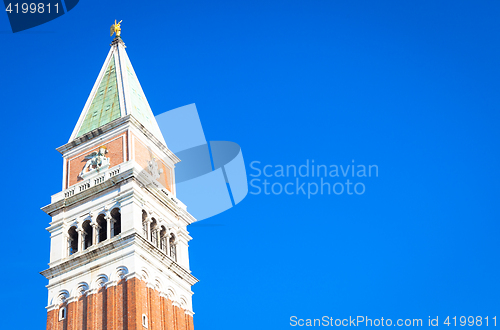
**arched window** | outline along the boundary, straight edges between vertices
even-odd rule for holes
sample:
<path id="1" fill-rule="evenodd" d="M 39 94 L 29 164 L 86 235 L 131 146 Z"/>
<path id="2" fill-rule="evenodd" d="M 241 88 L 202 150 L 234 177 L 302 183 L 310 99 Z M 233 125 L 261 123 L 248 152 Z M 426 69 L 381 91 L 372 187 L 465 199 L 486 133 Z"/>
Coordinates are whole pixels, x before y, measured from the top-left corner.
<path id="1" fill-rule="evenodd" d="M 150 230 L 151 234 L 150 240 L 157 248 L 158 246 L 158 226 L 157 222 L 155 218 L 152 218 L 152 221 L 150 226 Z"/>
<path id="2" fill-rule="evenodd" d="M 175 261 L 177 261 L 176 244 L 175 235 L 172 233 L 170 236 L 169 241 L 170 251 L 170 257 Z"/>
<path id="3" fill-rule="evenodd" d="M 113 236 L 115 236 L 121 233 L 121 214 L 119 209 L 117 208 L 116 208 L 111 211 L 111 216 L 114 221 L 113 232 Z"/>
<path id="4" fill-rule="evenodd" d="M 71 255 L 77 252 L 78 252 L 78 233 L 76 229 L 76 227 L 72 226 L 68 231 L 68 235 L 69 255 Z"/>
<path id="5" fill-rule="evenodd" d="M 66 307 L 61 307 L 59 311 L 59 321 L 61 321 L 65 319 L 66 319 Z"/>
<path id="6" fill-rule="evenodd" d="M 93 232 L 90 220 L 86 220 L 82 225 L 83 233 L 83 240 L 84 244 L 83 249 L 84 250 L 88 248 L 92 245 L 92 234 Z"/>
<path id="7" fill-rule="evenodd" d="M 142 210 L 142 219 L 143 231 L 143 235 L 147 240 L 148 236 L 148 229 L 147 212 L 144 210 Z"/>
<path id="8" fill-rule="evenodd" d="M 100 214 L 97 218 L 97 220 L 96 221 L 99 227 L 98 232 L 98 238 L 97 242 L 99 243 L 105 241 L 107 238 L 107 225 L 108 225 L 104 214 Z"/>
<path id="9" fill-rule="evenodd" d="M 161 226 L 160 235 L 160 248 L 166 255 L 167 253 L 167 231 L 165 227 L 163 226 Z"/>
<path id="10" fill-rule="evenodd" d="M 142 314 L 142 323 L 143 327 L 148 328 L 148 320 L 146 315 L 144 314 Z"/>

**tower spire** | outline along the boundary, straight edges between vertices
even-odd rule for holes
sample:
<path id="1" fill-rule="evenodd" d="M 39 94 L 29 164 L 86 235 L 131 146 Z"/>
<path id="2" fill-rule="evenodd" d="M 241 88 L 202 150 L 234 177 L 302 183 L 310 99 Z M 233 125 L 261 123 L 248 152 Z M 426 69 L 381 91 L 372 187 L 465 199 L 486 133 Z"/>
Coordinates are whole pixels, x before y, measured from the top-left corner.
<path id="1" fill-rule="evenodd" d="M 113 33 L 117 35 L 112 42 L 110 50 L 106 58 L 99 74 L 71 136 L 69 142 L 74 140 L 119 118 L 131 115 L 137 120 L 152 134 L 160 141 L 166 145 L 165 141 L 162 135 L 153 113 L 140 84 L 138 78 L 127 54 L 125 50 L 126 46 L 120 36 L 121 34 L 120 22 L 111 26 Z"/>

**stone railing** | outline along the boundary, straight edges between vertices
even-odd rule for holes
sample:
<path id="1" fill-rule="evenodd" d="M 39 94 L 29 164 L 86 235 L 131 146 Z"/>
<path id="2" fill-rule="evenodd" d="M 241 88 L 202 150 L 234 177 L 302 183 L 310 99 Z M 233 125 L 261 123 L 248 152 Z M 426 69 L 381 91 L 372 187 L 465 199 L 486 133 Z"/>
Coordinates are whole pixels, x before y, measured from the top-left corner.
<path id="1" fill-rule="evenodd" d="M 103 171 L 96 172 L 87 179 L 76 184 L 67 189 L 60 192 L 56 194 L 51 196 L 51 203 L 53 203 L 63 199 L 71 197 L 92 187 L 102 183 L 107 180 L 132 167 L 131 164 L 122 164 L 109 168 Z"/>
<path id="2" fill-rule="evenodd" d="M 154 182 L 153 186 L 155 186 L 163 197 L 173 202 L 178 207 L 186 210 L 186 205 L 176 198 L 173 193 L 170 192 L 162 186 L 156 181 L 152 179 L 152 176 L 135 162 L 133 161 L 129 161 L 94 173 L 88 173 L 86 176 L 86 180 L 81 181 L 65 190 L 62 191 L 56 194 L 51 196 L 51 204 L 67 198 L 70 198 L 78 194 L 102 183 L 112 178 L 133 168 L 134 176 L 145 185 Z"/>

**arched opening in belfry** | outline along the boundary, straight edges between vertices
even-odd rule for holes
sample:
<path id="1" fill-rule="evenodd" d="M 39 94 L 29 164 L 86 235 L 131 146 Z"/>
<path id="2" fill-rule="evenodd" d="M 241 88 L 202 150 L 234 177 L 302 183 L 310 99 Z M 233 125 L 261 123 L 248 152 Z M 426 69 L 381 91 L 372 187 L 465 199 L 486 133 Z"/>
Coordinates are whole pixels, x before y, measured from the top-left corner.
<path id="1" fill-rule="evenodd" d="M 87 249 L 88 248 L 92 245 L 92 229 L 91 222 L 90 220 L 86 220 L 82 225 L 83 233 L 83 250 Z"/>
<path id="2" fill-rule="evenodd" d="M 112 210 L 110 214 L 114 223 L 113 228 L 113 236 L 115 236 L 121 233 L 121 216 L 120 209 L 118 208 L 116 208 Z"/>
<path id="3" fill-rule="evenodd" d="M 177 255 L 176 242 L 176 238 L 174 234 L 172 233 L 169 238 L 169 254 L 171 258 L 175 261 L 177 261 Z"/>
<path id="4" fill-rule="evenodd" d="M 99 243 L 105 241 L 107 238 L 107 228 L 108 224 L 104 214 L 100 214 L 97 218 L 96 222 L 98 226 L 98 233 L 97 242 Z"/>
<path id="5" fill-rule="evenodd" d="M 167 231 L 165 227 L 163 226 L 161 226 L 160 233 L 160 248 L 166 255 L 167 253 Z"/>
<path id="6" fill-rule="evenodd" d="M 158 247 L 158 224 L 155 218 L 152 218 L 150 230 L 151 231 L 151 235 L 150 239 L 154 246 Z"/>
<path id="7" fill-rule="evenodd" d="M 77 228 L 74 226 L 73 226 L 68 230 L 69 248 L 69 255 L 71 255 L 77 252 L 78 252 L 78 235 Z"/>
<path id="8" fill-rule="evenodd" d="M 147 240 L 148 236 L 148 219 L 147 212 L 144 210 L 142 210 L 142 221 L 143 231 L 143 235 Z"/>

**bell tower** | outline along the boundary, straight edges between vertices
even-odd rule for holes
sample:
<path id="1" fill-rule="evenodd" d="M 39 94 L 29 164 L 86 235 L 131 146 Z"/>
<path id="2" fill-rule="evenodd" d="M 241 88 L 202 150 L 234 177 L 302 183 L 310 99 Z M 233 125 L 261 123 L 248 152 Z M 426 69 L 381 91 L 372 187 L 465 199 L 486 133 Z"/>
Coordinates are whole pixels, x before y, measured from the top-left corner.
<path id="1" fill-rule="evenodd" d="M 41 273 L 48 279 L 47 330 L 142 330 L 193 330 L 192 287 L 198 280 L 191 274 L 189 266 L 188 243 L 191 239 L 186 226 L 196 221 L 181 201 L 176 198 L 174 165 L 180 161 L 168 148 L 125 50 L 125 45 L 120 36 L 120 22 L 111 26 L 117 34 L 78 121 L 68 142 L 57 149 L 63 156 L 62 191 L 52 196 L 50 204 L 41 209 L 52 217 L 49 228 L 51 242 L 49 268 Z"/>

